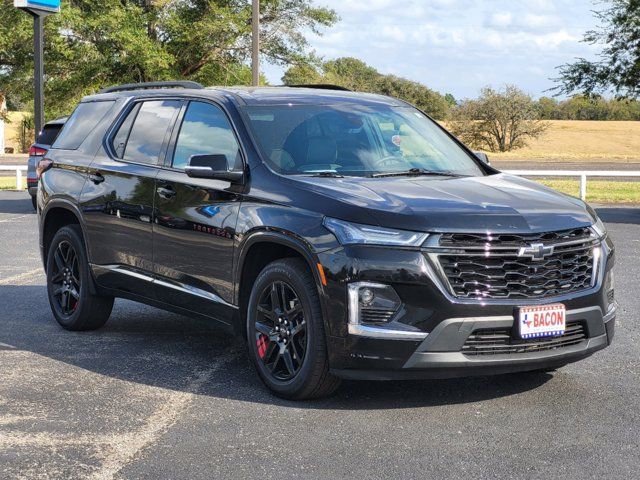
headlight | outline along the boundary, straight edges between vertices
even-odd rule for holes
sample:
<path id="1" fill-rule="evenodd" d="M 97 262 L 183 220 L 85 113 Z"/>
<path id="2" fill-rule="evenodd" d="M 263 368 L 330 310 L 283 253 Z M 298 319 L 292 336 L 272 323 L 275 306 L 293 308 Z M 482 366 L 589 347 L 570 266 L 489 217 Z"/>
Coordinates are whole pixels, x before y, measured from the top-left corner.
<path id="1" fill-rule="evenodd" d="M 597 221 L 592 225 L 592 228 L 599 238 L 603 238 L 607 234 L 606 229 L 601 219 L 597 217 Z"/>
<path id="2" fill-rule="evenodd" d="M 359 244 L 390 246 L 418 247 L 422 245 L 428 237 L 428 233 L 414 232 L 402 230 L 397 230 L 374 226 L 351 223 L 327 217 L 324 221 L 324 225 L 334 234 L 342 245 Z"/>

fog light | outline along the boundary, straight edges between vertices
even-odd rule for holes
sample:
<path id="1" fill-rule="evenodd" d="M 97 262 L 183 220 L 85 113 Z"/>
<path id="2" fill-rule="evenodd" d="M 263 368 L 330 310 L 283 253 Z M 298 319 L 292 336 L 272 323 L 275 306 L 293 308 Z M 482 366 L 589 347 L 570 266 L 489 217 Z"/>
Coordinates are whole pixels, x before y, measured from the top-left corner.
<path id="1" fill-rule="evenodd" d="M 388 285 L 365 282 L 352 283 L 348 285 L 349 299 L 349 323 L 356 325 L 365 324 L 374 324 L 385 323 L 391 321 L 401 305 L 401 301 L 394 289 Z"/>
<path id="2" fill-rule="evenodd" d="M 373 301 L 375 297 L 374 292 L 369 288 L 363 288 L 360 293 L 360 297 L 361 301 L 364 305 L 370 305 Z"/>

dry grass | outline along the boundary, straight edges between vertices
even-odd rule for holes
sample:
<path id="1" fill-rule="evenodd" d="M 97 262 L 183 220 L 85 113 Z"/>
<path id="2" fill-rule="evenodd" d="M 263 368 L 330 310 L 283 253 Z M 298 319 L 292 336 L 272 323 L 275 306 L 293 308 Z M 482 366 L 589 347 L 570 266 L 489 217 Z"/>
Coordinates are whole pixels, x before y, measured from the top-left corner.
<path id="1" fill-rule="evenodd" d="M 627 162 L 640 161 L 640 121 L 558 121 L 549 121 L 551 125 L 548 131 L 538 139 L 530 142 L 528 147 L 505 153 L 490 153 L 490 158 L 498 160 L 517 160 L 556 161 L 560 160 L 577 161 L 608 161 Z"/>

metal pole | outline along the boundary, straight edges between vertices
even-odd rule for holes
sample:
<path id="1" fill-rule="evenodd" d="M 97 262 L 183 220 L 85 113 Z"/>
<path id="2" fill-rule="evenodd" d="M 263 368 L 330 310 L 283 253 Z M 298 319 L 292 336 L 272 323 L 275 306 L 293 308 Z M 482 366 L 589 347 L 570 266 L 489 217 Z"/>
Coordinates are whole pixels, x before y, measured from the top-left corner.
<path id="1" fill-rule="evenodd" d="M 259 52 L 260 48 L 259 41 L 259 4 L 260 6 L 259 0 L 252 0 L 252 86 L 259 86 Z"/>
<path id="2" fill-rule="evenodd" d="M 44 16 L 36 13 L 31 13 L 34 17 L 34 107 L 34 116 L 35 132 L 36 142 L 38 136 L 44 125 L 44 94 L 43 89 L 44 77 L 43 58 L 44 54 L 43 49 L 44 31 L 43 27 L 44 23 Z"/>

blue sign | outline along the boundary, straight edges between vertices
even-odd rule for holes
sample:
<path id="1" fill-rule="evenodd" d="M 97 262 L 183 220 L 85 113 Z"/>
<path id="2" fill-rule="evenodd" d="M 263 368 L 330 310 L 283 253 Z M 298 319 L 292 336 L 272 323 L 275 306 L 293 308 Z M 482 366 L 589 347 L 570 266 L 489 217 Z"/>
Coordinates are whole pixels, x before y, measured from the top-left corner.
<path id="1" fill-rule="evenodd" d="M 14 0 L 14 6 L 23 9 L 38 11 L 51 12 L 56 13 L 60 11 L 61 0 Z"/>

